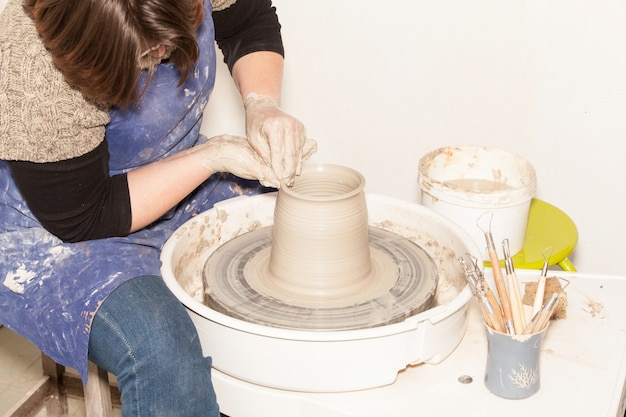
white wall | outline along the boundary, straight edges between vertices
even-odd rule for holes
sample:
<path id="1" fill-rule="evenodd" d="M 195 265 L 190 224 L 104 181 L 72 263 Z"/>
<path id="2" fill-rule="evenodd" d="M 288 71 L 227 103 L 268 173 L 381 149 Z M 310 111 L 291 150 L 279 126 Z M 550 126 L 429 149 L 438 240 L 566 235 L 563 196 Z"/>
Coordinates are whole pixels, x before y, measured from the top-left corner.
<path id="1" fill-rule="evenodd" d="M 367 190 L 417 202 L 417 160 L 430 149 L 457 144 L 473 144 L 499 147 L 523 156 L 535 166 L 538 176 L 538 196 L 568 212 L 579 228 L 579 242 L 572 259 L 580 272 L 626 275 L 626 266 L 622 261 L 626 247 L 626 164 L 623 141 L 626 136 L 626 2 L 615 0 L 512 0 L 505 2 L 481 0 L 398 1 L 364 0 L 274 0 L 281 18 L 287 52 L 284 97 L 284 108 L 301 119 L 320 146 L 314 161 L 345 164 L 362 172 L 367 179 Z M 235 91 L 222 66 L 217 88 L 205 120 L 206 134 L 243 133 L 241 108 Z"/>
<path id="2" fill-rule="evenodd" d="M 417 160 L 430 149 L 457 144 L 472 144 L 499 147 L 526 157 L 536 168 L 539 180 L 537 197 L 559 206 L 573 218 L 579 228 L 579 242 L 572 259 L 580 272 L 626 275 L 626 266 L 622 261 L 626 247 L 626 161 L 623 141 L 626 137 L 626 1 L 614 0 L 512 0 L 505 2 L 482 0 L 395 1 L 367 0 L 273 0 L 280 13 L 287 52 L 284 99 L 284 108 L 301 119 L 320 146 L 314 161 L 344 164 L 362 172 L 368 180 L 367 190 L 411 201 L 417 201 Z M 221 66 L 216 89 L 204 125 L 205 134 L 243 133 L 241 105 L 225 68 Z M 7 1 L 0 0 L 0 11 Z"/>

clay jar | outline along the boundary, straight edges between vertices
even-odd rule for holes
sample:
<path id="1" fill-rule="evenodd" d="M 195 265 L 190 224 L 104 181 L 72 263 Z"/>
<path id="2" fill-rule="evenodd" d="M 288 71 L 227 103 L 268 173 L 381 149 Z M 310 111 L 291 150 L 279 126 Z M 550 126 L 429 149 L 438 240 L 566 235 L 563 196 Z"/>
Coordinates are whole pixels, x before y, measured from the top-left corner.
<path id="1" fill-rule="evenodd" d="M 364 191 L 365 179 L 359 172 L 343 166 L 324 164 L 320 165 L 305 165 L 292 187 L 282 186 L 277 195 L 272 232 L 272 244 L 269 266 L 274 285 L 287 293 L 332 299 L 354 294 L 370 285 L 373 278 L 371 256 L 368 237 L 368 216 Z"/>

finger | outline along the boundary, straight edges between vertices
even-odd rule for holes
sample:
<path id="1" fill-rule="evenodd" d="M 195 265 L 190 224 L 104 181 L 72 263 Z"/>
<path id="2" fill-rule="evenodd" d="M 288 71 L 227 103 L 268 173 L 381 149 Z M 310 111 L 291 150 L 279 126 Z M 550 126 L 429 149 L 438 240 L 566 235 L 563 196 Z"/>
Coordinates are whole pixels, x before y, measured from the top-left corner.
<path id="1" fill-rule="evenodd" d="M 248 140 L 250 145 L 261 159 L 263 160 L 265 164 L 270 165 L 272 158 L 270 149 L 271 149 L 270 145 L 267 141 L 266 137 L 259 132 L 256 132 L 249 135 Z"/>
<path id="2" fill-rule="evenodd" d="M 303 146 L 302 156 L 301 160 L 306 160 L 310 158 L 317 150 L 318 149 L 317 144 L 317 142 L 313 139 L 306 139 L 306 140 Z"/>
<path id="3" fill-rule="evenodd" d="M 295 174 L 300 175 L 302 168 L 303 162 L 309 159 L 317 150 L 317 144 L 315 140 L 311 139 L 306 139 L 302 149 L 301 155 L 298 159 L 298 163 L 297 168 Z"/>
<path id="4" fill-rule="evenodd" d="M 299 155 L 296 148 L 292 147 L 288 147 L 282 155 L 283 161 L 282 165 L 283 167 L 283 171 L 278 177 L 282 179 L 290 186 L 294 184 L 293 183 L 300 159 Z"/>
<path id="5" fill-rule="evenodd" d="M 292 186 L 295 176 L 300 173 L 303 148 L 306 142 L 306 132 L 302 124 L 293 119 L 296 123 L 285 129 L 285 136 L 283 158 L 283 167 L 284 171 L 283 178 Z"/>
<path id="6" fill-rule="evenodd" d="M 274 178 L 262 178 L 264 179 L 259 179 L 260 183 L 265 187 L 280 189 L 280 182 Z"/>
<path id="7" fill-rule="evenodd" d="M 266 132 L 270 144 L 271 166 L 278 179 L 283 179 L 289 175 L 288 169 L 289 165 L 289 160 L 295 149 L 294 149 L 292 141 L 287 136 L 285 131 L 282 125 L 280 129 L 271 129 Z"/>
<path id="8" fill-rule="evenodd" d="M 280 188 L 280 178 L 277 177 L 273 169 L 260 158 L 257 155 L 255 159 L 258 161 L 258 171 L 259 173 L 257 177 L 262 185 L 267 187 Z"/>

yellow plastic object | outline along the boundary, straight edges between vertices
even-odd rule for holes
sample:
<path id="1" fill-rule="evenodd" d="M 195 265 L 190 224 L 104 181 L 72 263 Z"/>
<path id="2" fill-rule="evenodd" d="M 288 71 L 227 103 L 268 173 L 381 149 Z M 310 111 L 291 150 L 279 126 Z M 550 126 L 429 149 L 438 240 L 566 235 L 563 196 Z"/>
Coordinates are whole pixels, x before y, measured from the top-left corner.
<path id="1" fill-rule="evenodd" d="M 534 198 L 531 202 L 526 233 L 522 250 L 511 257 L 515 268 L 526 269 L 542 269 L 545 262 L 544 253 L 549 254 L 550 246 L 552 250 L 548 265 L 558 265 L 563 271 L 577 271 L 567 257 L 576 247 L 578 240 L 578 232 L 575 224 L 568 215 L 558 208 L 544 201 Z M 501 253 L 500 242 L 495 242 L 499 254 Z M 500 261 L 500 266 L 504 269 L 504 261 Z M 485 262 L 486 268 L 491 266 L 490 262 Z"/>

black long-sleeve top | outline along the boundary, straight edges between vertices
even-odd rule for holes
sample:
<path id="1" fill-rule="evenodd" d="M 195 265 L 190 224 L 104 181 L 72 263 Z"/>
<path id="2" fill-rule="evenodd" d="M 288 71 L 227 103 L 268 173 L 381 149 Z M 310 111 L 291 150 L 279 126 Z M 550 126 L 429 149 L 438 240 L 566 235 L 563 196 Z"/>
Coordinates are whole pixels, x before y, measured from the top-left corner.
<path id="1" fill-rule="evenodd" d="M 66 242 L 73 242 L 115 236 L 126 236 L 130 231 L 132 216 L 127 178 L 126 174 L 110 176 L 108 166 L 109 155 L 106 140 L 90 152 L 78 157 L 56 162 L 37 163 L 26 161 L 8 161 L 15 181 L 24 199 L 33 213 L 46 229 Z M 260 51 L 272 51 L 284 55 L 283 46 L 278 18 L 270 0 L 237 0 L 234 4 L 223 10 L 213 12 L 216 41 L 224 56 L 224 60 L 231 72 L 238 59 L 250 53 Z"/>

